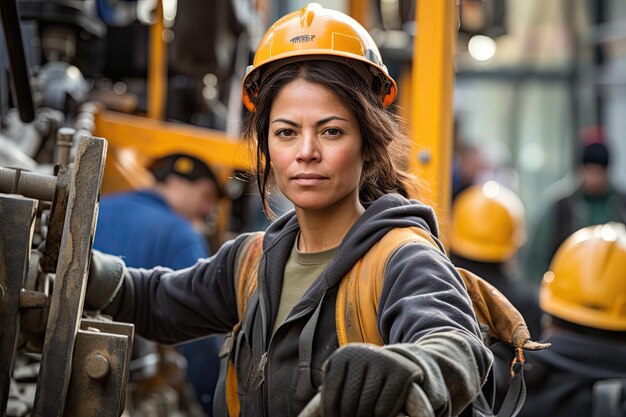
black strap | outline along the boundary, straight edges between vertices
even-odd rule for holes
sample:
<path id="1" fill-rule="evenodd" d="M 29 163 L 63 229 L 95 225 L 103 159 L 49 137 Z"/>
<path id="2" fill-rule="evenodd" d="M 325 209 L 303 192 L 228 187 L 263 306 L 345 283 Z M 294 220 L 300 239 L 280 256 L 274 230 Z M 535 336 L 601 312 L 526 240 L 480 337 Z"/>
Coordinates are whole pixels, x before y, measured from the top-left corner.
<path id="1" fill-rule="evenodd" d="M 604 380 L 596 382 L 593 387 L 592 408 L 592 417 L 622 417 L 626 416 L 626 379 L 613 379 L 611 380 Z"/>
<path id="2" fill-rule="evenodd" d="M 499 411 L 496 416 L 499 417 L 514 417 L 518 415 L 525 401 L 526 395 L 526 389 L 524 377 L 524 363 L 521 357 L 522 353 L 518 351 L 516 358 L 513 363 L 511 368 L 513 372 L 513 376 L 509 383 L 509 387 Z"/>
<path id="3" fill-rule="evenodd" d="M 226 378 L 228 369 L 228 365 L 233 346 L 233 334 L 232 332 L 227 335 L 219 352 L 220 364 L 219 374 L 213 399 L 213 404 L 212 413 L 214 417 L 228 417 L 228 414 L 226 402 Z"/>
<path id="4" fill-rule="evenodd" d="M 304 327 L 301 333 L 299 340 L 298 354 L 299 356 L 299 367 L 306 366 L 310 366 L 312 356 L 314 335 L 323 302 L 325 293 L 324 292 L 313 314 Z"/>
<path id="5" fill-rule="evenodd" d="M 226 399 L 226 381 L 228 370 L 228 366 L 234 350 L 235 356 L 232 362 L 237 363 L 238 359 L 238 355 L 240 351 L 239 344 L 242 339 L 242 334 L 247 333 L 247 323 L 251 320 L 246 316 L 255 309 L 259 298 L 258 290 L 255 290 L 252 295 L 247 308 L 243 315 L 243 320 L 240 328 L 237 334 L 229 333 L 226 337 L 219 353 L 220 361 L 220 369 L 213 399 L 213 405 L 212 409 L 214 417 L 228 417 L 228 409 Z"/>
<path id="6" fill-rule="evenodd" d="M 319 319 L 322 304 L 324 299 L 325 294 L 324 292 L 313 314 L 304 327 L 300 335 L 299 341 L 298 352 L 299 360 L 296 384 L 296 396 L 299 398 L 313 397 L 316 392 L 311 382 L 311 367 L 314 335 Z"/>

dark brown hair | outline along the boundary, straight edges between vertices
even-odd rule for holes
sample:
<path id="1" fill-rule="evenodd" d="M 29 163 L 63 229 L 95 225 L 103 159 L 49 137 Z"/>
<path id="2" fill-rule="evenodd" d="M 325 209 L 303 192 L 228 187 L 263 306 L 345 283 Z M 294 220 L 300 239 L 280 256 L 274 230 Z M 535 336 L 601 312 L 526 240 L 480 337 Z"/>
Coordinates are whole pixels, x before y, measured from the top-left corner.
<path id="1" fill-rule="evenodd" d="M 370 203 L 386 193 L 398 193 L 406 197 L 415 190 L 413 178 L 399 167 L 408 154 L 408 140 L 400 128 L 397 117 L 382 105 L 381 98 L 376 95 L 377 88 L 370 85 L 346 64 L 327 60 L 308 60 L 288 64 L 268 73 L 261 82 L 259 94 L 255 99 L 255 111 L 251 112 L 244 121 L 242 135 L 247 141 L 256 148 L 256 157 L 255 172 L 265 213 L 272 219 L 273 215 L 268 203 L 269 188 L 273 176 L 268 145 L 269 115 L 275 98 L 280 90 L 291 81 L 300 79 L 323 86 L 335 93 L 358 120 L 366 159 L 360 184 L 359 197 L 362 204 Z"/>

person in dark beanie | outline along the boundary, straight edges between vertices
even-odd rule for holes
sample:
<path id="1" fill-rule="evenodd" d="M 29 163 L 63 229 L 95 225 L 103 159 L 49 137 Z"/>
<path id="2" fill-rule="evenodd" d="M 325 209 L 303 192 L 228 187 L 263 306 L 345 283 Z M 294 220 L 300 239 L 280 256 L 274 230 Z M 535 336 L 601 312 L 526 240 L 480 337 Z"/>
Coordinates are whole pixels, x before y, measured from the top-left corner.
<path id="1" fill-rule="evenodd" d="M 608 149 L 606 145 L 600 142 L 595 142 L 585 145 L 583 149 L 581 161 L 583 166 L 590 165 L 598 165 L 604 167 L 608 167 L 609 163 L 609 153 Z"/>
<path id="2" fill-rule="evenodd" d="M 202 221 L 215 210 L 220 198 L 225 196 L 222 186 L 209 166 L 199 159 L 191 155 L 177 153 L 164 156 L 153 161 L 147 166 L 156 181 L 152 187 L 123 193 L 104 196 L 101 200 L 94 246 L 99 251 L 122 257 L 127 265 L 139 268 L 149 268 L 160 266 L 175 269 L 190 267 L 199 259 L 208 257 L 210 253 L 206 238 L 192 226 L 194 221 Z M 193 386 L 195 396 L 206 414 L 211 415 L 213 393 L 219 372 L 219 351 L 221 344 L 221 335 L 188 343 L 178 347 L 179 352 L 185 356 L 188 362 L 187 371 L 188 382 Z M 155 343 L 136 336 L 133 355 L 138 356 L 160 352 Z"/>
<path id="3" fill-rule="evenodd" d="M 525 266 L 528 278 L 536 282 L 540 281 L 558 247 L 574 232 L 584 227 L 612 222 L 626 222 L 626 195 L 614 188 L 610 181 L 608 173 L 611 160 L 610 150 L 605 143 L 601 128 L 597 127 L 583 129 L 582 136 L 583 146 L 580 153 L 579 178 L 578 182 L 573 190 L 566 190 L 552 202 L 539 218 L 526 250 Z"/>

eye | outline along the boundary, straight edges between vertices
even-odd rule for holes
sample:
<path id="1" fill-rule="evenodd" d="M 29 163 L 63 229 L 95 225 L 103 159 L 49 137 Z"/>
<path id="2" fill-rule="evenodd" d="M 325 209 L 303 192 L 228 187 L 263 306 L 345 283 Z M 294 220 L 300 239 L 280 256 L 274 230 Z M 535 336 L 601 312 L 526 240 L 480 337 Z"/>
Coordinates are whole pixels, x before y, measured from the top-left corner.
<path id="1" fill-rule="evenodd" d="M 289 129 L 279 129 L 279 130 L 275 132 L 275 136 L 280 137 L 291 137 L 295 135 L 295 133 L 293 130 Z"/>
<path id="2" fill-rule="evenodd" d="M 323 134 L 327 136 L 331 136 L 334 137 L 339 136 L 344 133 L 339 129 L 335 128 L 328 128 L 324 130 Z"/>

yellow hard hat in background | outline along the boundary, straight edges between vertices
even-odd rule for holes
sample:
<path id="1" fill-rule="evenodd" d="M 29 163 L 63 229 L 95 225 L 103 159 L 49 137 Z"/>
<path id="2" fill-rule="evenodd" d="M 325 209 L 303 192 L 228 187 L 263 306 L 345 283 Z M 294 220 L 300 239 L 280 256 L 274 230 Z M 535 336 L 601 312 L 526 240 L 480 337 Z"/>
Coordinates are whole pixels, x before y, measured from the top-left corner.
<path id="1" fill-rule="evenodd" d="M 376 78 L 381 91 L 377 91 L 381 98 L 384 107 L 389 106 L 395 99 L 397 92 L 396 83 L 389 75 L 375 42 L 362 25 L 348 15 L 335 10 L 325 8 L 316 3 L 311 3 L 299 10 L 285 15 L 270 27 L 261 39 L 254 58 L 253 65 L 249 66 L 243 81 L 243 102 L 250 111 L 255 109 L 254 99 L 258 94 L 260 81 L 269 68 L 275 68 L 302 59 L 323 59 L 339 61 L 349 65 L 366 78 Z M 357 64 L 355 60 L 364 64 Z"/>
<path id="2" fill-rule="evenodd" d="M 523 204 L 517 195 L 509 189 L 493 181 L 489 181 L 483 185 L 474 185 L 460 193 L 456 199 L 452 208 L 452 221 L 450 247 L 454 253 L 468 259 L 485 262 L 500 262 L 508 260 L 514 256 L 525 240 L 525 217 Z"/>
<path id="3" fill-rule="evenodd" d="M 576 324 L 605 330 L 626 331 L 626 231 L 623 223 L 609 223 L 604 225 L 586 227 L 576 232 L 563 242 L 554 256 L 549 270 L 544 276 L 540 290 L 540 306 L 546 312 L 554 316 Z"/>

